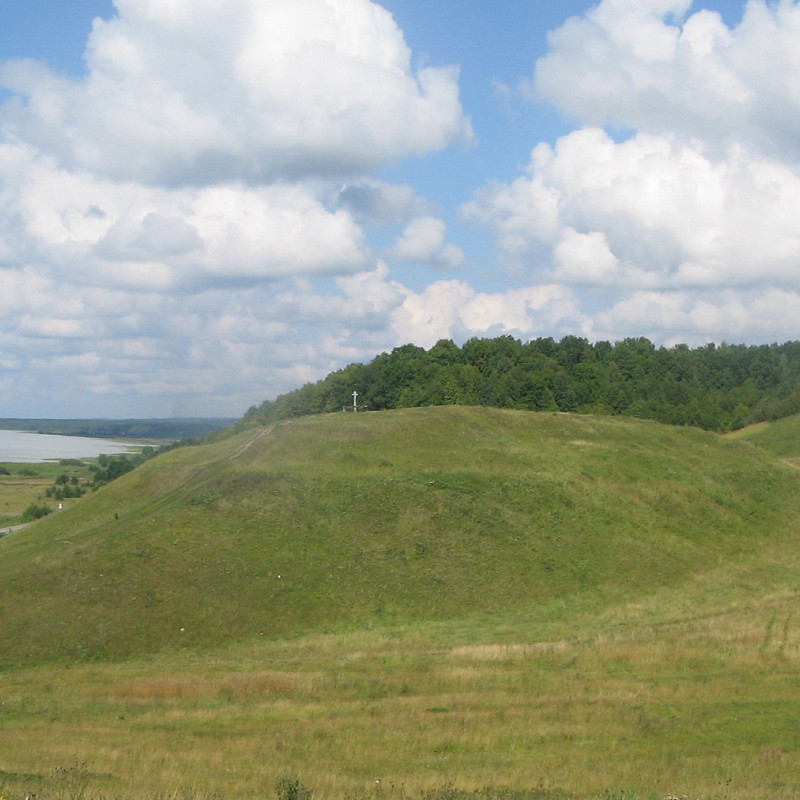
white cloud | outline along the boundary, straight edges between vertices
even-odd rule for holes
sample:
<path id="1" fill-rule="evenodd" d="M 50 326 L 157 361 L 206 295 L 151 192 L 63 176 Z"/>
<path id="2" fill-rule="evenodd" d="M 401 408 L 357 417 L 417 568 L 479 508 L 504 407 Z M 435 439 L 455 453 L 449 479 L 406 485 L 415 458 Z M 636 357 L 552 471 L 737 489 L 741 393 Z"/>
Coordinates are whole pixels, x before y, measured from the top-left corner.
<path id="1" fill-rule="evenodd" d="M 178 189 L 146 187 L 130 182 L 118 183 L 84 173 L 72 173 L 54 166 L 50 157 L 36 155 L 27 148 L 4 161 L 0 152 L 0 179 L 6 177 L 0 196 L 0 229 L 7 227 L 16 241 L 16 250 L 6 255 L 4 262 L 21 266 L 40 261 L 66 281 L 99 285 L 162 290 L 203 289 L 220 281 L 267 280 L 294 274 L 347 273 L 363 269 L 369 258 L 363 231 L 346 210 L 326 208 L 312 186 L 281 184 L 250 188 L 240 184 Z"/>
<path id="2" fill-rule="evenodd" d="M 718 13 L 704 9 L 684 18 L 692 3 L 687 0 L 604 0 L 581 18 L 574 18 L 549 36 L 550 52 L 536 64 L 535 85 L 540 94 L 585 124 L 614 126 L 665 135 L 671 134 L 702 139 L 708 147 L 724 148 L 735 142 L 768 157 L 800 159 L 800 143 L 795 133 L 800 104 L 800 84 L 793 76 L 800 74 L 800 51 L 796 46 L 800 31 L 800 5 L 786 1 L 767 4 L 761 0 L 748 1 L 740 25 L 728 29 Z"/>
<path id="3" fill-rule="evenodd" d="M 499 293 L 481 293 L 462 281 L 440 281 L 430 285 L 419 294 L 407 289 L 403 304 L 392 313 L 391 318 L 398 343 L 411 341 L 421 346 L 430 347 L 443 337 L 462 341 L 472 336 L 488 336 L 511 335 L 525 339 L 552 334 L 560 330 L 565 335 L 583 327 L 587 321 L 580 311 L 578 301 L 568 289 L 556 286 L 527 287 Z"/>
<path id="4" fill-rule="evenodd" d="M 143 0 L 115 0 L 117 17 L 95 21 L 85 52 L 86 75 L 73 80 L 33 60 L 0 62 L 0 86 L 6 89 L 0 114 L 0 297 L 5 303 L 0 328 L 0 364 L 17 372 L 16 385 L 36 402 L 26 404 L 26 413 L 39 414 L 71 397 L 100 415 L 119 416 L 123 401 L 142 414 L 239 412 L 268 395 L 293 388 L 296 377 L 322 374 L 338 366 L 334 357 L 354 350 L 366 356 L 391 340 L 384 317 L 403 297 L 367 244 L 366 226 L 404 222 L 427 213 L 412 187 L 379 181 L 376 171 L 401 159 L 472 142 L 473 132 L 459 101 L 458 69 L 451 67 L 412 67 L 411 51 L 389 12 L 371 0 Z M 442 241 L 432 258 L 448 265 L 457 262 L 460 251 Z M 323 293 L 310 283 L 327 277 L 333 285 Z M 175 409 L 158 406 L 161 397 L 174 398 Z"/>
<path id="5" fill-rule="evenodd" d="M 411 262 L 428 263 L 444 269 L 455 269 L 463 265 L 465 258 L 463 251 L 455 245 L 446 243 L 446 225 L 442 220 L 431 216 L 414 218 L 406 227 L 397 241 L 387 254 L 392 259 L 403 262 Z"/>
<path id="6" fill-rule="evenodd" d="M 549 36 L 550 52 L 536 64 L 534 84 L 537 93 L 577 119 L 581 126 L 554 143 L 537 145 L 524 172 L 514 182 L 487 184 L 465 207 L 466 217 L 483 221 L 496 236 L 500 261 L 510 273 L 526 275 L 531 282 L 569 287 L 588 318 L 582 330 L 591 337 L 612 339 L 645 334 L 657 342 L 768 341 L 793 338 L 800 290 L 800 234 L 795 215 L 800 203 L 800 142 L 796 135 L 800 111 L 800 3 L 786 1 L 772 4 L 749 0 L 741 24 L 729 29 L 716 12 L 701 9 L 690 15 L 690 0 L 603 0 L 581 17 L 574 17 Z M 603 127 L 616 128 L 616 138 Z"/>
<path id="7" fill-rule="evenodd" d="M 12 92 L 0 108 L 0 359 L 4 394 L 31 415 L 90 413 L 104 416 L 240 413 L 249 405 L 401 344 L 494 335 L 617 338 L 646 335 L 658 342 L 791 339 L 800 309 L 800 144 L 796 134 L 800 112 L 800 3 L 751 1 L 735 29 L 687 0 L 604 0 L 554 33 L 529 85 L 577 120 L 577 129 L 554 142 L 539 144 L 515 181 L 486 185 L 464 209 L 494 232 L 506 290 L 492 289 L 492 275 L 466 272 L 477 260 L 452 243 L 440 209 L 420 198 L 412 185 L 390 183 L 380 171 L 402 159 L 473 141 L 472 129 L 460 105 L 457 68 L 416 67 L 402 33 L 384 7 L 366 0 L 117 0 L 118 17 L 96 22 L 86 52 L 86 76 L 69 79 L 32 60 L 0 63 L 0 84 Z M 459 280 L 427 280 L 431 269 L 462 269 Z M 380 256 L 403 265 L 413 289 L 399 280 Z"/>
<path id="8" fill-rule="evenodd" d="M 399 223 L 404 221 L 421 209 L 426 204 L 416 194 L 412 186 L 392 184 L 370 178 L 364 178 L 357 181 L 350 182 L 338 188 L 330 202 L 351 213 L 360 224 Z"/>
<path id="9" fill-rule="evenodd" d="M 379 262 L 376 269 L 345 277 L 336 277 L 333 289 L 326 292 L 315 290 L 314 286 L 306 282 L 294 286 L 289 290 L 279 294 L 278 299 L 283 309 L 290 310 L 295 319 L 309 322 L 332 321 L 361 329 L 384 325 L 386 316 L 401 303 L 404 296 L 404 287 L 390 278 L 390 270 L 384 262 Z"/>
<path id="10" fill-rule="evenodd" d="M 422 217 L 413 220 L 405 229 L 391 251 L 392 256 L 397 260 L 406 261 L 426 261 L 432 258 L 439 249 L 443 246 L 446 232 L 446 226 L 442 220 L 432 217 Z"/>
<path id="11" fill-rule="evenodd" d="M 637 292 L 617 302 L 593 319 L 591 335 L 595 338 L 615 340 L 631 336 L 644 336 L 667 345 L 682 343 L 699 346 L 708 342 L 763 342 L 784 341 L 792 337 L 788 333 L 792 322 L 800 312 L 800 293 L 774 289 L 756 290 L 742 292 L 728 290 L 710 293 L 678 292 Z"/>
<path id="12" fill-rule="evenodd" d="M 700 142 L 682 142 L 672 137 L 640 134 L 618 145 L 602 130 L 592 128 L 579 130 L 559 140 L 555 150 L 541 144 L 534 152 L 527 174 L 509 185 L 497 185 L 479 195 L 466 211 L 491 226 L 506 259 L 527 265 L 529 269 L 565 283 L 625 287 L 668 288 L 750 284 L 767 280 L 800 288 L 800 236 L 794 212 L 800 202 L 800 174 L 790 166 L 759 157 L 741 147 L 730 149 L 723 158 L 709 158 Z"/>
<path id="13" fill-rule="evenodd" d="M 7 104 L 2 117 L 5 130 L 53 155 L 59 166 L 125 181 L 167 186 L 238 182 L 257 183 L 289 178 L 370 172 L 396 157 L 430 152 L 472 137 L 471 126 L 461 112 L 456 69 L 447 67 L 412 70 L 410 51 L 389 12 L 369 0 L 299 0 L 265 3 L 258 0 L 199 0 L 163 3 L 117 0 L 118 18 L 96 22 L 86 53 L 89 75 L 79 82 L 59 77 L 34 61 L 12 62 L 0 68 L 0 83 L 27 98 L 25 105 Z"/>
<path id="14" fill-rule="evenodd" d="M 619 260 L 611 251 L 606 235 L 602 232 L 580 233 L 567 225 L 563 230 L 561 237 L 553 250 L 556 272 L 568 282 L 572 279 L 576 282 L 605 283 L 612 279 L 619 271 Z"/>

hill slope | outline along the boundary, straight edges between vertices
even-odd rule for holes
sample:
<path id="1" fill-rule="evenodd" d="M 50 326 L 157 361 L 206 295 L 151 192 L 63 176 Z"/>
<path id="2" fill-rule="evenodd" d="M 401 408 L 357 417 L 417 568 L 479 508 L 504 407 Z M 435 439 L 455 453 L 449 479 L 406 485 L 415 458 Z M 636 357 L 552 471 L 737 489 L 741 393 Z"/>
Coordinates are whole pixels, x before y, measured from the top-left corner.
<path id="1" fill-rule="evenodd" d="M 800 475 L 764 450 L 704 432 L 627 419 L 450 407 L 303 418 L 210 444 L 168 452 L 66 510 L 0 541 L 0 665 L 64 659 L 114 659 L 176 647 L 212 647 L 229 641 L 510 611 L 549 613 L 560 604 L 582 598 L 599 609 L 765 554 L 793 542 L 800 517 Z"/>
<path id="2" fill-rule="evenodd" d="M 782 458 L 792 465 L 800 467 L 800 415 L 794 415 L 771 422 L 765 422 L 750 426 L 734 433 L 727 435 L 731 438 L 749 442 Z"/>

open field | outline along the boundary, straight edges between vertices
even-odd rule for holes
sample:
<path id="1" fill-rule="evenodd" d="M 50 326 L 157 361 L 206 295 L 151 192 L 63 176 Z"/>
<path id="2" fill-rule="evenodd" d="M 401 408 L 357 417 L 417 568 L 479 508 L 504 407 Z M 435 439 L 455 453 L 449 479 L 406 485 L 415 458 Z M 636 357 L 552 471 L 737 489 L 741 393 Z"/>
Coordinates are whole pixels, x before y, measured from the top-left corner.
<path id="1" fill-rule="evenodd" d="M 209 654 L 188 653 L 125 663 L 14 671 L 2 675 L 2 725 L 0 729 L 0 786 L 9 800 L 35 793 L 40 797 L 273 797 L 278 778 L 294 775 L 320 799 L 375 794 L 375 781 L 381 781 L 380 798 L 454 785 L 459 790 L 511 789 L 539 798 L 665 798 L 670 794 L 701 798 L 797 798 L 800 788 L 797 596 L 785 592 L 756 601 L 744 592 L 739 603 L 720 608 L 694 606 L 690 599 L 665 590 L 637 607 L 623 607 L 594 619 L 589 607 L 546 610 L 544 624 L 535 610 L 511 617 L 466 619 L 458 623 L 301 638 L 292 642 L 251 644 Z M 695 598 L 729 591 L 731 586 L 697 586 Z"/>
<path id="2" fill-rule="evenodd" d="M 23 512 L 30 504 L 47 504 L 53 507 L 58 504 L 45 498 L 45 492 L 60 475 L 66 475 L 70 478 L 77 477 L 82 483 L 90 478 L 90 472 L 86 466 L 77 466 L 73 463 L 46 462 L 34 464 L 9 463 L 0 465 L 10 474 L 0 474 L 0 529 L 18 523 Z M 65 508 L 70 506 L 76 500 L 66 499 L 61 501 Z"/>
<path id="3" fill-rule="evenodd" d="M 709 800 L 780 800 L 800 796 L 800 583 L 800 474 L 764 448 L 703 433 L 628 420 L 468 409 L 423 410 L 310 419 L 162 455 L 64 511 L 0 542 L 0 792 L 8 799 L 274 798 L 278 779 L 291 777 L 321 800 L 344 798 L 501 798 L 654 800 L 672 795 Z"/>

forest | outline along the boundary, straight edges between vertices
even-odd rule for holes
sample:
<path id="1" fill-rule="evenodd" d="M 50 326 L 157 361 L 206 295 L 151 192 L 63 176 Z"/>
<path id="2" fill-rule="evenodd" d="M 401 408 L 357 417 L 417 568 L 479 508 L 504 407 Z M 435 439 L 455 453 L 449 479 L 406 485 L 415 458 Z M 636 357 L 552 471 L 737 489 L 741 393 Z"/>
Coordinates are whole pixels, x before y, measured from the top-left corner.
<path id="1" fill-rule="evenodd" d="M 764 345 L 709 344 L 694 349 L 686 345 L 658 348 L 646 338 L 630 338 L 614 343 L 603 341 L 592 343 L 582 337 L 540 338 L 525 343 L 510 336 L 469 339 L 460 347 L 451 340 L 441 340 L 428 350 L 408 343 L 382 354 L 367 364 L 352 364 L 320 380 L 249 409 L 239 425 L 268 424 L 294 417 L 353 409 L 353 391 L 357 392 L 358 409 L 362 411 L 449 404 L 630 416 L 677 425 L 689 425 L 724 433 L 753 423 L 785 417 L 800 411 L 800 342 Z"/>

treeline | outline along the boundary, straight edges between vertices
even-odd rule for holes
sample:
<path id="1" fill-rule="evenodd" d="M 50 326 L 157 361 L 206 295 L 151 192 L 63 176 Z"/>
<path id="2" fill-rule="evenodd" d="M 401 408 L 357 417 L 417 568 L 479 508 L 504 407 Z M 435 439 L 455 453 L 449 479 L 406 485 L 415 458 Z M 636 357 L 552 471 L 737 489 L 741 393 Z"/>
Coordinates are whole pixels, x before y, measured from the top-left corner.
<path id="1" fill-rule="evenodd" d="M 237 427 L 270 423 L 293 417 L 346 410 L 353 408 L 353 391 L 358 392 L 359 409 L 377 410 L 432 405 L 460 404 L 534 410 L 635 416 L 677 425 L 689 425 L 722 432 L 760 421 L 776 419 L 800 412 L 800 342 L 756 346 L 711 344 L 693 350 L 684 344 L 670 348 L 658 347 L 645 338 L 633 338 L 612 344 L 604 341 L 594 343 L 572 335 L 559 340 L 541 338 L 525 343 L 506 335 L 498 338 L 472 338 L 460 347 L 450 340 L 441 340 L 428 350 L 409 344 L 380 355 L 368 364 L 352 364 L 319 381 L 250 408 Z"/>
<path id="2" fill-rule="evenodd" d="M 32 431 L 39 433 L 104 438 L 173 440 L 203 439 L 210 434 L 224 430 L 234 423 L 235 419 L 223 418 L 177 418 L 155 419 L 99 420 L 60 419 L 38 419 L 2 418 L 0 422 L 0 429 Z"/>
<path id="3" fill-rule="evenodd" d="M 99 455 L 95 463 L 86 464 L 80 460 L 68 459 L 59 462 L 64 466 L 85 467 L 89 476 L 82 481 L 77 475 L 59 474 L 52 485 L 45 490 L 45 497 L 60 501 L 65 499 L 80 498 L 88 492 L 94 491 L 135 469 L 146 461 L 162 453 L 180 446 L 186 443 L 168 443 L 158 447 L 148 446 L 133 454 Z M 23 514 L 22 521 L 27 522 L 53 512 L 51 507 L 31 505 Z"/>

